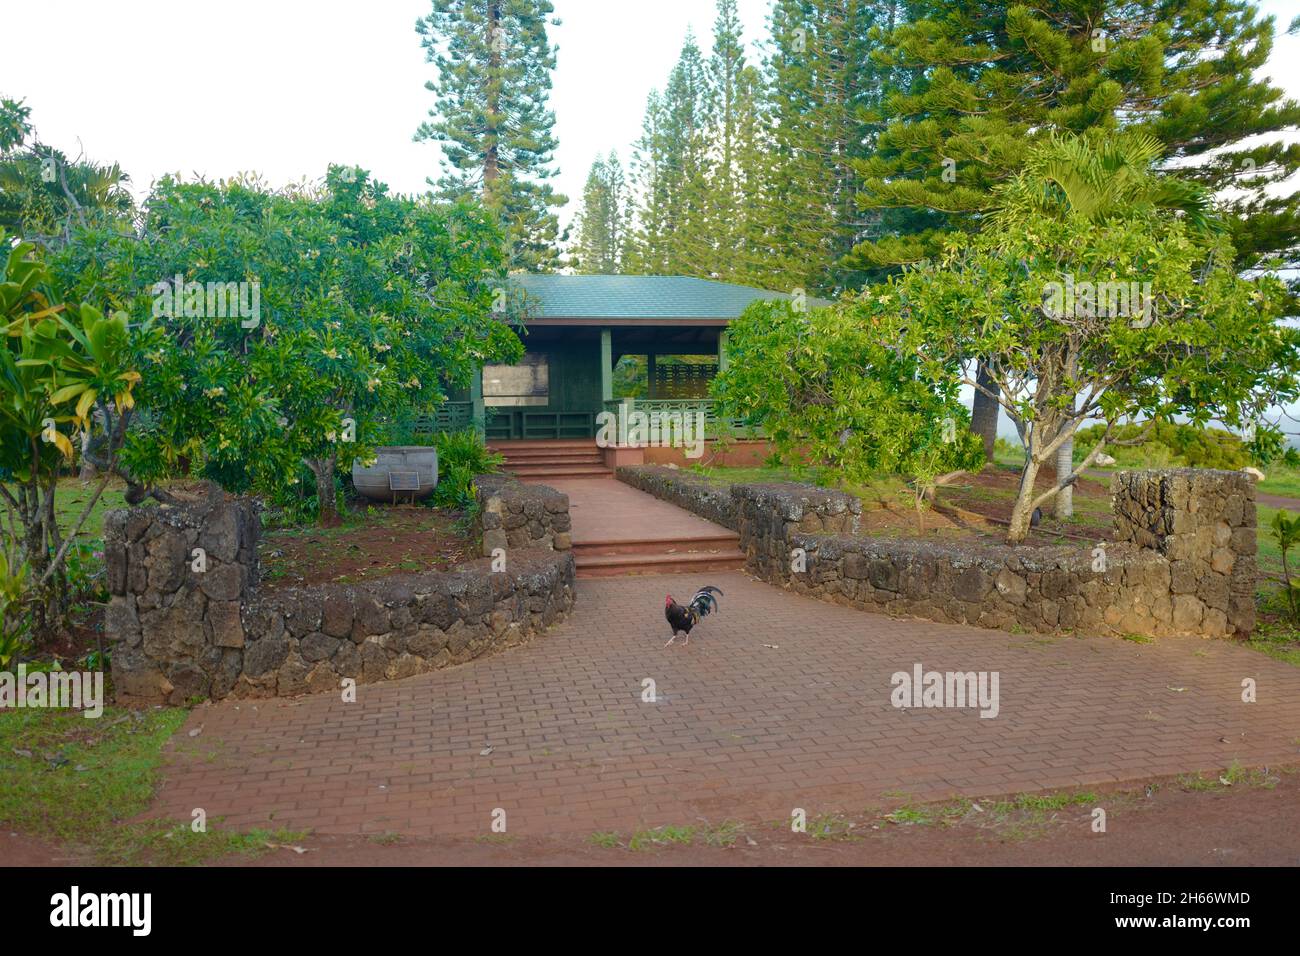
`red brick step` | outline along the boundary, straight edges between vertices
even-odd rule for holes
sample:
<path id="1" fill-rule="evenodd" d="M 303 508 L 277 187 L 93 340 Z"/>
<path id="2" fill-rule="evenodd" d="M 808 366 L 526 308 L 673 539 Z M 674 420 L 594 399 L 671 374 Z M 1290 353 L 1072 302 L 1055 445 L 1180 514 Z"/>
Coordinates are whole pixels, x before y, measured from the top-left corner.
<path id="1" fill-rule="evenodd" d="M 575 554 L 577 577 L 582 578 L 651 574 L 738 570 L 744 566 L 745 555 L 734 547 L 729 549 L 698 551 L 680 551 L 673 553 L 635 553 L 584 555 Z"/>

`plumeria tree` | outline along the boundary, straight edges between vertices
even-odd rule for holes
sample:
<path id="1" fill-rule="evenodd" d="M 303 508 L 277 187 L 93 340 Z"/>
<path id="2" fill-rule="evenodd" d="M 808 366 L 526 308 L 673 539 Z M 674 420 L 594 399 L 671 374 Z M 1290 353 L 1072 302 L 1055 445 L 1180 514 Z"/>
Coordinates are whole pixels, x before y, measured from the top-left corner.
<path id="1" fill-rule="evenodd" d="M 1277 323 L 1285 294 L 1280 282 L 1267 276 L 1251 282 L 1237 276 L 1227 238 L 1192 233 L 1182 217 L 1148 204 L 1100 221 L 1025 209 L 1014 231 L 989 231 L 969 239 L 950 239 L 939 258 L 863 294 L 857 301 L 860 321 L 875 328 L 881 342 L 918 359 L 926 376 L 949 375 L 959 357 L 986 356 L 992 386 L 958 373 L 971 388 L 987 388 L 1018 429 L 1027 452 L 1007 539 L 1013 544 L 1025 539 L 1033 512 L 1078 479 L 1114 439 L 1120 422 L 1183 419 L 1200 426 L 1215 418 L 1235 426 L 1254 420 L 1261 409 L 1295 400 L 1300 369 L 1300 333 Z M 1078 465 L 1060 471 L 1046 489 L 1037 486 L 1040 471 L 1089 419 L 1105 425 Z"/>
<path id="2" fill-rule="evenodd" d="M 802 313 L 785 303 L 757 303 L 729 327 L 727 369 L 714 380 L 713 393 L 724 413 L 761 424 L 779 453 L 787 460 L 808 460 L 835 468 L 846 481 L 861 482 L 881 473 L 899 473 L 911 483 L 919 523 L 936 487 L 968 469 L 978 470 L 983 462 L 980 440 L 969 432 L 966 412 L 958 400 L 958 386 L 954 374 L 925 376 L 916 357 L 891 349 L 860 316 L 856 305 L 826 307 Z"/>
<path id="3" fill-rule="evenodd" d="M 481 361 L 514 361 L 523 349 L 515 332 L 492 315 L 506 267 L 501 235 L 476 207 L 395 197 L 361 170 L 334 167 L 320 186 L 271 190 L 253 177 L 221 183 L 162 181 L 154 188 L 138 235 L 87 232 L 60 262 L 64 274 L 84 292 L 95 291 L 160 329 L 160 345 L 142 358 L 148 384 L 140 396 L 144 414 L 122 454 L 126 472 L 141 486 L 175 473 L 199 474 L 234 490 L 255 489 L 286 500 L 306 467 L 314 483 L 321 523 L 336 521 L 336 473 L 383 441 L 385 421 L 402 407 L 432 407 L 444 399 L 447 385 L 464 384 Z"/>
<path id="4" fill-rule="evenodd" d="M 1093 130 L 1084 135 L 1050 135 L 1029 151 L 1024 167 L 1009 181 L 992 190 L 992 210 L 988 229 L 1005 236 L 1016 236 L 1027 215 L 1033 214 L 1091 223 L 1131 216 L 1135 210 L 1167 210 L 1183 217 L 1193 237 L 1226 232 L 1226 222 L 1213 210 L 1210 193 L 1199 184 L 1157 174 L 1156 165 L 1164 152 L 1160 141 L 1150 134 L 1127 131 L 1118 134 Z M 1065 474 L 1073 469 L 1074 438 L 1068 437 L 1057 446 L 1055 468 Z M 1073 516 L 1071 485 L 1065 484 L 1053 499 L 1057 518 Z M 977 391 L 977 398 L 992 401 L 990 381 Z"/>

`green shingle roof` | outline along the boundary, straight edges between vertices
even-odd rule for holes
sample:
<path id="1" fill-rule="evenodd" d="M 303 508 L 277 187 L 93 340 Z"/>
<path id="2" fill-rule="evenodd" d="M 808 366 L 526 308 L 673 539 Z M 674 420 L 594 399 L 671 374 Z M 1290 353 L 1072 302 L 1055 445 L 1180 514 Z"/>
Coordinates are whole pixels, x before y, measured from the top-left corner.
<path id="1" fill-rule="evenodd" d="M 515 274 L 510 276 L 510 283 L 526 291 L 528 314 L 536 318 L 633 319 L 734 319 L 754 301 L 789 300 L 791 295 L 731 283 L 681 276 Z M 825 300 L 807 297 L 809 307 L 828 304 Z"/>

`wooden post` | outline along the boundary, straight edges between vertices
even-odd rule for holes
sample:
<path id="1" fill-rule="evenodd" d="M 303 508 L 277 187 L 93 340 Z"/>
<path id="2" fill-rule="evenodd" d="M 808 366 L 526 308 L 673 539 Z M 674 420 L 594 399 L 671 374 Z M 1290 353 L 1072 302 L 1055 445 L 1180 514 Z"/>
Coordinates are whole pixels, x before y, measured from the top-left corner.
<path id="1" fill-rule="evenodd" d="M 707 392 L 704 404 L 707 425 L 713 428 L 719 436 L 729 434 L 735 436 L 735 429 L 731 424 L 719 419 L 707 421 L 712 416 L 713 404 L 712 399 L 707 399 Z M 728 330 L 724 328 L 719 330 L 717 350 L 717 374 L 721 374 L 726 370 L 728 363 L 727 347 L 728 343 Z"/>
<path id="2" fill-rule="evenodd" d="M 601 371 L 602 405 L 603 411 L 603 403 L 612 401 L 612 333 L 610 328 L 602 328 L 601 333 Z"/>
<path id="3" fill-rule="evenodd" d="M 474 429 L 480 438 L 485 439 L 485 407 L 483 399 L 482 378 L 482 365 L 480 364 L 471 377 L 470 390 L 470 395 L 472 406 L 472 421 Z"/>

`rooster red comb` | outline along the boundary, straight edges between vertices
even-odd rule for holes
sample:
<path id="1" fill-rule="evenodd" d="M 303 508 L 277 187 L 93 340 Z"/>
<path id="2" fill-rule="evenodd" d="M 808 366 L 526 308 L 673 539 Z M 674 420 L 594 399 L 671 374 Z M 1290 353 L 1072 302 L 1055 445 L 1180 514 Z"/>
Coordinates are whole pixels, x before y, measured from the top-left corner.
<path id="1" fill-rule="evenodd" d="M 666 595 L 665 606 L 672 604 L 673 600 L 670 594 Z"/>

